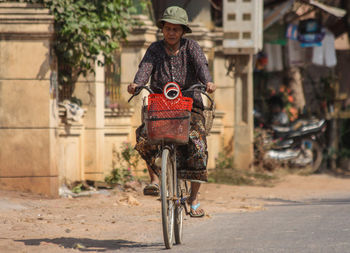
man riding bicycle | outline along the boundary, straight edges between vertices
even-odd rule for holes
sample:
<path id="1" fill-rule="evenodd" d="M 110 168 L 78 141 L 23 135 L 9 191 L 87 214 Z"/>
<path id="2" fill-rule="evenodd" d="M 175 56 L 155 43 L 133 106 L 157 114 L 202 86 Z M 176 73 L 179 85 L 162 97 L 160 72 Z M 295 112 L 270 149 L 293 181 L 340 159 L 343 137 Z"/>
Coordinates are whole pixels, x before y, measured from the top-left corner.
<path id="1" fill-rule="evenodd" d="M 204 54 L 198 43 L 192 39 L 183 38 L 183 34 L 192 32 L 188 25 L 188 17 L 185 10 L 176 6 L 171 6 L 166 9 L 162 17 L 156 24 L 162 31 L 164 39 L 152 43 L 147 50 L 140 64 L 133 83 L 128 85 L 128 92 L 134 95 L 136 87 L 146 85 L 150 78 L 150 88 L 156 93 L 162 93 L 164 85 L 169 82 L 175 82 L 179 85 L 181 89 L 187 89 L 195 84 L 202 83 L 206 86 L 206 91 L 210 93 L 214 92 L 216 88 L 208 69 L 208 64 Z M 200 92 L 192 91 L 182 94 L 193 99 L 193 108 L 191 112 L 191 123 L 189 135 L 189 142 L 178 147 L 177 151 L 178 177 L 191 182 L 191 193 L 188 201 L 191 207 L 190 212 L 191 217 L 204 217 L 204 210 L 199 207 L 198 197 L 198 193 L 201 183 L 208 181 L 207 166 L 208 154 L 205 127 L 205 119 L 203 113 L 204 107 Z M 147 164 L 151 182 L 144 190 L 144 194 L 159 194 L 159 180 L 160 170 L 156 163 L 158 152 L 157 146 L 149 143 L 147 139 L 145 123 L 143 123 L 136 131 L 136 137 L 137 143 L 135 147 Z"/>

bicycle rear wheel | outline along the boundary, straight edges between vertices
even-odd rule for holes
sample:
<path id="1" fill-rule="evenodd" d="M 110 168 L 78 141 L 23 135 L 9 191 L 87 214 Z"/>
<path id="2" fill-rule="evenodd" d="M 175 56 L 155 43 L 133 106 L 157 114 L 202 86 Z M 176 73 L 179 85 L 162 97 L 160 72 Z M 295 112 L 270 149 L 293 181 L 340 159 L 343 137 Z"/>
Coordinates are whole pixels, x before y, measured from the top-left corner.
<path id="1" fill-rule="evenodd" d="M 161 196 L 162 216 L 163 236 L 165 245 L 168 250 L 172 247 L 174 240 L 174 213 L 175 209 L 174 198 L 174 194 L 176 189 L 174 179 L 174 163 L 171 158 L 171 155 L 168 149 L 164 149 L 162 155 L 161 180 Z"/>

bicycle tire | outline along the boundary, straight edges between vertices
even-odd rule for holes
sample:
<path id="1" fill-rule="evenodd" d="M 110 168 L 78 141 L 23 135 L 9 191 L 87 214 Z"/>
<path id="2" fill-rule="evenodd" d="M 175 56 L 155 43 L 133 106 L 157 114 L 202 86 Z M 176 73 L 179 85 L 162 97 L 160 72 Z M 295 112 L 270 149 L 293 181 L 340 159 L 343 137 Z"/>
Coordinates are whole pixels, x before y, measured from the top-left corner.
<path id="1" fill-rule="evenodd" d="M 180 202 L 175 208 L 175 221 L 174 225 L 175 243 L 177 244 L 181 244 L 183 239 L 183 230 L 184 210 L 184 205 Z M 178 201 L 182 201 L 181 200 L 184 196 L 184 191 L 186 191 L 185 187 L 185 183 L 183 180 L 179 179 L 176 180 L 177 186 L 177 195 Z"/>
<path id="2" fill-rule="evenodd" d="M 168 149 L 164 149 L 162 153 L 161 181 L 161 201 L 162 217 L 163 237 L 166 248 L 169 249 L 172 247 L 174 240 L 174 221 L 175 205 L 173 199 L 176 188 L 174 183 L 174 164 L 171 158 L 170 153 Z"/>

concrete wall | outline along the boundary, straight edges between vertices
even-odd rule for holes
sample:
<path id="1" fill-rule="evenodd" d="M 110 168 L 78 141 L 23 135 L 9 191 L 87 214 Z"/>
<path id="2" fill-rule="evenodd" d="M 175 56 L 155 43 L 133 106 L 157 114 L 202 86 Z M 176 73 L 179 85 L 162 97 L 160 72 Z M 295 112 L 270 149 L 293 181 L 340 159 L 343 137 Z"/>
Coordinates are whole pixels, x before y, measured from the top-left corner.
<path id="1" fill-rule="evenodd" d="M 48 10 L 37 7 L 29 7 L 25 4 L 0 3 L 0 131 L 0 188 L 5 189 L 12 189 L 35 192 L 53 196 L 58 195 L 58 179 L 57 134 L 58 114 L 53 86 L 55 82 L 51 78 L 56 71 L 55 58 L 50 49 L 53 39 L 53 18 L 49 15 Z"/>

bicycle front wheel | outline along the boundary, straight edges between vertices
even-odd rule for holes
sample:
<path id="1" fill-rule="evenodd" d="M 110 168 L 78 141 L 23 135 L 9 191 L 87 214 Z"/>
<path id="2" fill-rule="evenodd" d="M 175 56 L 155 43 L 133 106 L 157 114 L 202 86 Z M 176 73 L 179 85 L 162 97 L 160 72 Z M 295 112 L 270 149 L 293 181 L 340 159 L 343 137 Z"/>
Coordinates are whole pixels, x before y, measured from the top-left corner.
<path id="1" fill-rule="evenodd" d="M 180 179 L 176 179 L 177 191 L 177 197 L 179 202 L 176 206 L 175 211 L 175 222 L 174 226 L 175 238 L 175 243 L 177 244 L 181 244 L 182 242 L 183 229 L 184 209 L 184 205 L 185 204 L 181 203 L 182 199 L 186 197 L 187 191 L 187 186 L 185 181 Z"/>
<path id="2" fill-rule="evenodd" d="M 168 250 L 172 247 L 174 240 L 174 214 L 175 208 L 174 199 L 175 187 L 174 163 L 171 158 L 172 158 L 170 153 L 168 149 L 164 149 L 162 155 L 161 180 L 161 202 L 162 216 L 163 236 L 165 245 Z"/>

